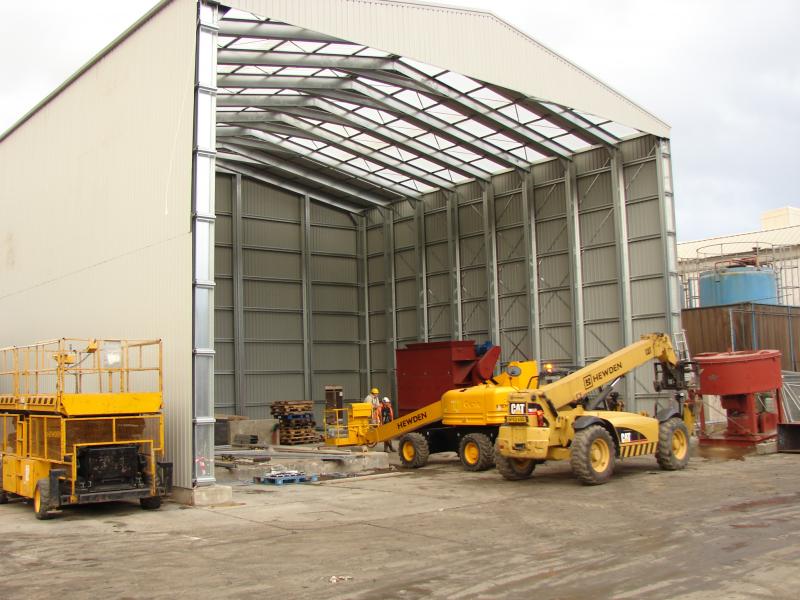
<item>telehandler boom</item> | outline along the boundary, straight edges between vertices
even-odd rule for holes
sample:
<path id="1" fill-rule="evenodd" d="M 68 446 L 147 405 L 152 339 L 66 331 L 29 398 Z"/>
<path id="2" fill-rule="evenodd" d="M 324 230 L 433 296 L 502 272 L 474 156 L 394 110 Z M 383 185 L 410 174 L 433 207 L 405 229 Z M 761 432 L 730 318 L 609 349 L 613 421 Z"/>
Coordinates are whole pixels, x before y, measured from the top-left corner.
<path id="1" fill-rule="evenodd" d="M 661 468 L 668 470 L 684 469 L 689 459 L 689 438 L 695 423 L 691 407 L 686 401 L 684 391 L 696 385 L 696 364 L 687 357 L 678 357 L 668 336 L 661 334 L 647 334 L 638 341 L 592 364 L 540 388 L 512 394 L 505 424 L 500 427 L 495 444 L 495 460 L 498 470 L 506 479 L 517 480 L 529 477 L 537 464 L 550 460 L 570 460 L 573 473 L 585 484 L 603 484 L 612 476 L 616 460 L 654 453 Z M 676 390 L 672 405 L 662 409 L 653 417 L 622 411 L 613 389 L 622 376 L 651 361 L 655 361 L 655 391 Z M 606 390 L 591 399 L 589 394 L 600 390 L 604 385 Z"/>

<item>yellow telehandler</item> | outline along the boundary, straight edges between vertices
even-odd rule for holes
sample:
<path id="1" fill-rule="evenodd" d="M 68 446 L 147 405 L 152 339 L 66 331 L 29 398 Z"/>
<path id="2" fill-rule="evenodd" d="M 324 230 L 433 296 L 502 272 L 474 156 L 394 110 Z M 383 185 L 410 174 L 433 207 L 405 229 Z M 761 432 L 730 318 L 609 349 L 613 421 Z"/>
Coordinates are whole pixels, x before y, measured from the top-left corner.
<path id="1" fill-rule="evenodd" d="M 334 446 L 372 445 L 399 437 L 399 457 L 404 467 L 419 468 L 426 464 L 431 453 L 456 451 L 464 468 L 469 471 L 483 471 L 494 466 L 494 452 L 493 443 L 500 425 L 505 422 L 509 398 L 516 391 L 537 385 L 538 369 L 536 361 L 511 362 L 505 371 L 477 385 L 448 391 L 438 400 L 384 424 L 376 424 L 373 419 L 371 403 L 351 403 L 346 408 L 326 410 L 326 444 Z"/>
<path id="2" fill-rule="evenodd" d="M 694 416 L 686 392 L 697 385 L 697 364 L 690 360 L 687 352 L 679 358 L 668 336 L 661 334 L 647 334 L 638 341 L 590 365 L 537 389 L 521 391 L 511 395 L 508 413 L 498 433 L 495 444 L 495 464 L 502 476 L 509 480 L 521 480 L 531 476 L 536 466 L 548 460 L 569 460 L 574 474 L 583 483 L 593 485 L 605 483 L 612 476 L 616 461 L 624 458 L 654 454 L 660 467 L 666 470 L 681 470 L 688 464 L 690 435 L 694 427 Z M 651 361 L 655 361 L 655 390 L 675 390 L 671 405 L 659 410 L 654 417 L 624 411 L 614 388 L 624 375 Z"/>

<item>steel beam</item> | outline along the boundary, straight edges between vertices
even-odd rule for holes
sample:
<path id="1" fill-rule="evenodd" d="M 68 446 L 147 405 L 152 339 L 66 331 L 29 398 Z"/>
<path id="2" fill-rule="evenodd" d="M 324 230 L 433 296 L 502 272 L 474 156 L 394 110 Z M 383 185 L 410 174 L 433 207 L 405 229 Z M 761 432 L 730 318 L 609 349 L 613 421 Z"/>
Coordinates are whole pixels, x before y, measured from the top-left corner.
<path id="1" fill-rule="evenodd" d="M 517 121 L 503 114 L 496 111 L 474 99 L 467 94 L 462 93 L 417 69 L 396 59 L 392 64 L 393 70 L 421 84 L 427 89 L 428 93 L 440 98 L 446 99 L 446 103 L 468 112 L 470 117 L 488 127 L 499 130 L 498 132 L 521 143 L 528 145 L 547 156 L 558 157 L 568 160 L 572 160 L 572 154 L 569 149 L 554 141 L 526 127 Z M 476 81 L 476 86 L 482 86 Z"/>
<path id="2" fill-rule="evenodd" d="M 526 290 L 528 305 L 528 314 L 530 354 L 541 367 L 541 344 L 539 298 L 539 281 L 537 251 L 535 214 L 532 190 L 534 184 L 532 173 L 522 176 L 522 208 L 524 235 L 526 279 Z"/>
<path id="3" fill-rule="evenodd" d="M 362 350 L 363 353 L 362 390 L 368 390 L 372 388 L 371 381 L 372 374 L 371 359 L 371 352 L 370 339 L 371 335 L 370 326 L 370 310 L 369 287 L 368 264 L 367 223 L 366 216 L 362 216 L 357 219 L 358 237 L 358 245 L 357 252 L 360 262 L 360 275 L 362 290 L 362 308 L 364 342 Z"/>
<path id="4" fill-rule="evenodd" d="M 262 171 L 257 168 L 240 163 L 228 162 L 227 160 L 218 158 L 216 163 L 221 167 L 233 172 L 240 173 L 258 181 L 302 195 L 308 195 L 322 203 L 349 213 L 360 213 L 366 208 L 346 201 L 341 199 L 332 197 L 317 190 L 303 186 L 294 182 L 290 182 L 278 177 Z"/>
<path id="5" fill-rule="evenodd" d="M 384 274 L 386 343 L 387 359 L 387 376 L 393 399 L 397 398 L 396 363 L 397 336 L 396 305 L 394 239 L 394 230 L 393 211 L 384 208 L 381 212 L 383 217 L 384 231 L 384 259 L 385 263 Z"/>
<path id="6" fill-rule="evenodd" d="M 341 118 L 345 119 L 347 126 L 429 161 L 464 177 L 488 181 L 489 176 L 488 172 L 467 163 L 378 122 L 367 118 L 349 109 L 330 101 L 323 96 L 299 96 L 285 96 L 291 98 L 291 102 L 301 102 L 302 105 L 319 109 L 320 113 L 316 115 L 317 120 L 342 124 Z M 224 112 L 220 112 L 218 117 L 226 122 L 257 122 L 264 118 L 255 116 L 227 116 Z M 278 100 L 282 96 L 275 96 L 279 107 L 285 105 L 288 101 Z M 351 103 L 358 104 L 360 96 L 352 95 Z M 311 98 L 307 100 L 295 100 L 295 98 Z"/>
<path id="7" fill-rule="evenodd" d="M 620 323 L 622 331 L 623 348 L 633 343 L 633 328 L 629 249 L 627 219 L 627 192 L 624 175 L 623 158 L 620 150 L 616 149 L 611 151 L 611 181 L 616 247 L 617 273 L 620 307 Z M 625 398 L 632 402 L 635 397 L 635 376 L 632 374 L 625 378 Z"/>
<path id="8" fill-rule="evenodd" d="M 482 204 L 484 239 L 486 258 L 487 300 L 489 311 L 489 336 L 493 344 L 501 346 L 499 315 L 499 302 L 497 276 L 496 232 L 495 205 L 494 192 L 491 184 L 482 184 Z"/>
<path id="9" fill-rule="evenodd" d="M 415 242 L 416 261 L 417 271 L 416 277 L 418 297 L 417 302 L 418 324 L 418 339 L 424 342 L 428 342 L 428 325 L 427 276 L 426 243 L 424 209 L 424 203 L 420 201 L 415 204 L 415 227 L 416 231 Z"/>
<path id="10" fill-rule="evenodd" d="M 495 161 L 507 167 L 525 170 L 530 170 L 530 163 L 505 150 L 470 133 L 424 111 L 418 109 L 376 88 L 355 79 L 352 83 L 352 90 L 378 101 L 385 105 L 390 111 L 401 114 L 410 122 L 479 156 Z"/>
<path id="11" fill-rule="evenodd" d="M 665 304 L 667 308 L 666 323 L 668 333 L 672 336 L 681 331 L 680 283 L 677 267 L 677 254 L 675 228 L 675 219 L 671 159 L 669 141 L 658 138 L 656 152 L 656 166 L 658 186 L 660 225 L 663 253 L 663 271 L 665 283 Z"/>
<path id="12" fill-rule="evenodd" d="M 235 415 L 244 416 L 246 394 L 244 324 L 243 258 L 242 175 L 237 173 L 232 179 L 234 191 L 232 206 L 232 264 L 233 286 L 233 323 L 234 345 L 234 393 Z"/>
<path id="13" fill-rule="evenodd" d="M 257 150 L 252 150 L 226 142 L 219 142 L 218 146 L 269 167 L 272 167 L 334 190 L 347 195 L 358 198 L 375 206 L 385 207 L 390 205 L 391 201 L 339 180 L 323 175 L 301 166 L 288 162 L 270 154 Z"/>
<path id="14" fill-rule="evenodd" d="M 583 293 L 582 258 L 579 212 L 579 200 L 577 186 L 577 176 L 575 164 L 571 162 L 565 166 L 565 185 L 567 228 L 568 236 L 572 305 L 574 356 L 576 366 L 584 366 L 586 361 L 585 344 L 585 325 Z"/>
<path id="15" fill-rule="evenodd" d="M 315 91 L 324 96 L 327 89 L 352 91 L 372 99 L 382 104 L 388 112 L 398 113 L 415 126 L 430 132 L 479 156 L 489 158 L 507 167 L 523 169 L 530 169 L 530 163 L 482 139 L 412 106 L 377 88 L 357 79 L 311 76 L 297 77 L 289 76 L 245 75 L 233 74 L 218 76 L 218 86 L 224 88 L 288 89 L 311 92 Z M 400 81 L 393 84 L 400 85 Z"/>
<path id="16" fill-rule="evenodd" d="M 300 137 L 306 137 L 310 134 L 311 138 L 347 152 L 408 177 L 416 181 L 434 187 L 440 187 L 446 189 L 452 187 L 452 183 L 438 176 L 431 174 L 424 170 L 356 141 L 338 134 L 332 131 L 295 116 L 293 108 L 287 111 L 275 113 L 276 120 L 300 131 L 296 132 L 289 131 L 286 133 Z M 217 122 L 227 122 L 224 116 Z M 349 122 L 343 119 L 348 127 Z M 314 116 L 319 120 L 318 114 Z"/>
<path id="17" fill-rule="evenodd" d="M 393 63 L 391 59 L 385 58 L 336 54 L 314 54 L 299 52 L 290 52 L 266 50 L 235 49 L 223 48 L 218 51 L 218 64 L 225 65 L 231 65 L 303 68 L 338 69 L 346 68 L 379 69 L 389 69 Z"/>
<path id="18" fill-rule="evenodd" d="M 282 23 L 233 19 L 226 18 L 219 22 L 219 35 L 231 37 L 262 39 L 284 40 L 344 44 L 352 45 L 354 43 L 328 35 Z"/>
<path id="19" fill-rule="evenodd" d="M 302 198 L 301 225 L 301 276 L 303 319 L 302 317 L 303 340 L 303 368 L 305 401 L 313 401 L 312 376 L 314 364 L 313 357 L 313 293 L 311 279 L 311 198 L 305 194 Z"/>
<path id="20" fill-rule="evenodd" d="M 448 250 L 450 270 L 450 303 L 451 333 L 454 340 L 463 340 L 463 324 L 461 294 L 461 267 L 460 244 L 457 192 L 446 192 L 446 207 L 448 239 Z"/>
<path id="21" fill-rule="evenodd" d="M 258 150 L 265 150 L 273 154 L 287 154 L 291 157 L 297 157 L 321 163 L 321 167 L 337 170 L 357 180 L 362 180 L 383 191 L 401 196 L 415 197 L 420 193 L 415 189 L 354 166 L 345 161 L 332 158 L 315 150 L 288 140 L 262 132 L 252 131 L 251 135 L 259 140 L 243 139 L 235 136 L 225 135 L 227 144 Z M 259 133 L 262 135 L 252 135 Z"/>
<path id="22" fill-rule="evenodd" d="M 590 144 L 602 145 L 611 148 L 615 148 L 620 140 L 615 136 L 598 128 L 594 124 L 566 108 L 560 107 L 563 111 L 557 112 L 533 98 L 530 98 L 516 92 L 491 84 L 484 84 L 488 89 L 513 103 L 520 105 L 532 113 L 569 132 Z"/>

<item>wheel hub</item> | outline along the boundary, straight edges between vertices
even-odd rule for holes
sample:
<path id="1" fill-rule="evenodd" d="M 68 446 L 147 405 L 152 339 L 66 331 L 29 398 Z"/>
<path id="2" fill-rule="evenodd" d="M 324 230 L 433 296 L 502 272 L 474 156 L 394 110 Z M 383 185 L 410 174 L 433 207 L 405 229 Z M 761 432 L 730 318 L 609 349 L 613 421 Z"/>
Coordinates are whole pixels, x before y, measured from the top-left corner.
<path id="1" fill-rule="evenodd" d="M 402 453 L 404 458 L 408 462 L 413 460 L 415 456 L 415 450 L 413 444 L 409 442 L 403 443 Z"/>
<path id="2" fill-rule="evenodd" d="M 473 465 L 477 463 L 480 455 L 480 451 L 476 443 L 470 441 L 465 445 L 464 450 L 464 457 L 467 463 Z"/>
<path id="3" fill-rule="evenodd" d="M 683 459 L 687 451 L 688 447 L 686 437 L 681 429 L 676 429 L 673 434 L 672 443 L 672 451 L 674 456 L 679 460 Z"/>
<path id="4" fill-rule="evenodd" d="M 610 458 L 610 453 L 608 445 L 601 439 L 596 439 L 592 444 L 590 450 L 590 459 L 592 467 L 596 472 L 604 472 L 608 466 Z"/>

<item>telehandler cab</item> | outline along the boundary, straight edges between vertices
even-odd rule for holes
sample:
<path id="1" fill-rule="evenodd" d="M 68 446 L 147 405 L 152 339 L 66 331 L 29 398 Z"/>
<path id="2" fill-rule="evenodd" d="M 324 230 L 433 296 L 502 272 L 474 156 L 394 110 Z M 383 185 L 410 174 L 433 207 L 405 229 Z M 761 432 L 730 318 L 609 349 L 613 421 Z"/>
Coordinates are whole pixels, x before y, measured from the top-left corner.
<path id="1" fill-rule="evenodd" d="M 681 470 L 688 464 L 690 435 L 694 427 L 694 416 L 685 392 L 695 387 L 698 380 L 696 363 L 691 361 L 687 352 L 679 358 L 668 336 L 661 334 L 647 334 L 639 341 L 571 374 L 537 389 L 521 391 L 510 395 L 508 414 L 497 435 L 495 446 L 495 464 L 502 476 L 509 480 L 519 480 L 529 478 L 537 465 L 549 460 L 570 460 L 572 471 L 581 482 L 592 485 L 605 483 L 612 476 L 617 459 L 654 454 L 660 467 L 666 470 Z M 672 405 L 659 410 L 654 417 L 622 411 L 613 389 L 622 376 L 647 363 L 655 359 L 655 391 L 675 390 Z M 592 392 L 600 391 L 601 386 L 606 386 L 597 396 L 590 398 Z"/>

